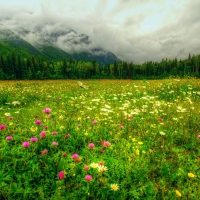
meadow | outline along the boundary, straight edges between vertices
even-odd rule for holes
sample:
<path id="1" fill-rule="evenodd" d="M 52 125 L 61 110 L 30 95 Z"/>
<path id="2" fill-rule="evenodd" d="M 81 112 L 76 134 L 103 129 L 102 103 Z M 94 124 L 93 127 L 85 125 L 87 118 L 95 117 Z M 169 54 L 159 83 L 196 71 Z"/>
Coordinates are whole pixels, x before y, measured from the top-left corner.
<path id="1" fill-rule="evenodd" d="M 94 80 L 82 81 L 89 89 L 80 88 L 76 80 L 42 81 L 0 81 L 0 199 L 25 199 L 43 199 L 60 200 L 73 199 L 112 200 L 143 199 L 147 200 L 162 199 L 166 200 L 183 199 L 196 200 L 200 198 L 200 79 L 167 79 L 154 81 L 114 80 Z"/>

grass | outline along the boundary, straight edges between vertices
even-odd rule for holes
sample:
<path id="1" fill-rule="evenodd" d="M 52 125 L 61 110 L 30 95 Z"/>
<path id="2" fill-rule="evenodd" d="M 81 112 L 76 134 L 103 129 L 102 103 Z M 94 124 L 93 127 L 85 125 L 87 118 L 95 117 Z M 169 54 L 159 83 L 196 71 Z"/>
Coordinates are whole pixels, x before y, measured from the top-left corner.
<path id="1" fill-rule="evenodd" d="M 102 200 L 131 199 L 199 199 L 200 181 L 199 163 L 200 159 L 200 150 L 199 146 L 200 140 L 200 83 L 199 79 L 185 79 L 181 80 L 170 79 L 166 80 L 150 81 L 114 80 L 96 80 L 82 81 L 89 89 L 79 88 L 77 81 L 4 81 L 0 82 L 0 195 L 0 199 L 90 199 Z M 45 113 L 45 108 L 50 108 L 49 112 Z"/>

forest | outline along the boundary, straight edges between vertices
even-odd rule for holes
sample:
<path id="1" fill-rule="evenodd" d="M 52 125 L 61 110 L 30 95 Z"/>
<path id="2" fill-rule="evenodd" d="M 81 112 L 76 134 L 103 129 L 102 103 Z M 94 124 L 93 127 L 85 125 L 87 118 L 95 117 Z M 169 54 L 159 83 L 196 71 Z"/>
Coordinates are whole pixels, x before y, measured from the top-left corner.
<path id="1" fill-rule="evenodd" d="M 67 59 L 59 60 L 53 60 L 45 59 L 44 57 L 31 55 L 25 56 L 17 52 L 17 50 L 4 54 L 0 52 L 0 80 L 34 80 L 57 79 L 131 79 L 135 80 L 144 79 L 161 79 L 171 77 L 181 77 L 179 78 L 188 77 L 200 77 L 200 55 L 189 55 L 187 59 L 179 60 L 177 58 L 171 59 L 166 58 L 159 62 L 148 61 L 141 64 L 135 64 L 132 62 L 121 61 L 101 66 L 98 62 L 94 60 L 90 62 L 80 61 L 71 58 Z"/>

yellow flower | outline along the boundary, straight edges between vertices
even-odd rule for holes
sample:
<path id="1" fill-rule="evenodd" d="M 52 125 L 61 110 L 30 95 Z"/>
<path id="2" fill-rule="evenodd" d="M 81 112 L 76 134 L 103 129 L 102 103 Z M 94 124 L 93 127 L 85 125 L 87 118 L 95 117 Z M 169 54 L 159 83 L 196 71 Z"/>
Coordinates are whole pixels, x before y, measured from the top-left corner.
<path id="1" fill-rule="evenodd" d="M 180 192 L 177 190 L 175 191 L 178 196 L 181 197 L 182 196 Z"/>
<path id="2" fill-rule="evenodd" d="M 12 126 L 13 124 L 13 122 L 10 122 L 9 125 Z"/>
<path id="3" fill-rule="evenodd" d="M 144 143 L 142 142 L 138 142 L 139 145 L 142 145 Z"/>
<path id="4" fill-rule="evenodd" d="M 93 163 L 90 164 L 90 167 L 93 168 L 97 168 L 99 165 L 98 164 L 93 162 Z"/>
<path id="5" fill-rule="evenodd" d="M 196 176 L 192 173 L 188 173 L 188 177 L 193 178 Z"/>
<path id="6" fill-rule="evenodd" d="M 111 185 L 111 190 L 116 191 L 120 188 L 119 187 L 118 184 L 111 184 L 110 187 Z"/>
<path id="7" fill-rule="evenodd" d="M 31 127 L 30 130 L 31 132 L 35 132 L 39 129 L 37 127 L 33 128 L 35 127 Z"/>
<path id="8" fill-rule="evenodd" d="M 138 149 L 135 151 L 136 155 L 139 155 L 140 153 L 140 151 Z"/>

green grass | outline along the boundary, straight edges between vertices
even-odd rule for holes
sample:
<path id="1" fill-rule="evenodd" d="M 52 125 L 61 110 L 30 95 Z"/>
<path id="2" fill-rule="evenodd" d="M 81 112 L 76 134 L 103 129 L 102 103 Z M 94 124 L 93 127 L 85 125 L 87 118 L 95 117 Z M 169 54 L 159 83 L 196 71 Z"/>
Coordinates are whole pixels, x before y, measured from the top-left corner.
<path id="1" fill-rule="evenodd" d="M 90 88 L 87 90 L 79 87 L 76 81 L 46 81 L 0 82 L 0 124 L 6 126 L 6 130 L 0 130 L 0 199 L 64 199 L 107 199 L 111 200 L 122 199 L 171 199 L 199 199 L 200 183 L 200 174 L 199 170 L 200 158 L 199 138 L 200 132 L 200 81 L 196 79 L 170 80 L 146 81 L 98 80 L 84 81 L 82 82 Z M 101 161 L 108 170 L 101 172 L 91 166 L 92 162 L 98 165 Z M 59 171 L 64 171 L 64 178 L 60 180 L 58 176 Z M 50 116 L 42 111 L 46 108 L 51 108 Z M 92 175 L 92 181 L 85 181 L 86 175 Z M 111 184 L 117 184 L 118 190 L 111 190 Z M 46 138 L 40 138 L 41 131 L 46 131 Z M 39 138 L 35 144 L 29 140 L 33 137 Z M 22 144 L 26 141 L 31 145 L 25 149 Z M 79 159 L 72 159 L 71 156 L 77 152 Z M 105 147 L 101 144 L 106 141 L 112 145 Z M 89 148 L 88 143 L 93 143 L 96 148 Z M 35 120 L 40 120 L 43 125 L 37 125 Z M 6 136 L 12 136 L 12 140 L 6 140 Z M 45 149 L 49 151 L 45 155 L 41 155 Z M 58 146 L 53 146 L 51 142 L 57 142 Z M 84 166 L 89 166 L 89 170 L 85 171 Z M 52 135 L 55 130 L 58 134 Z M 92 123 L 97 120 L 96 124 Z"/>

